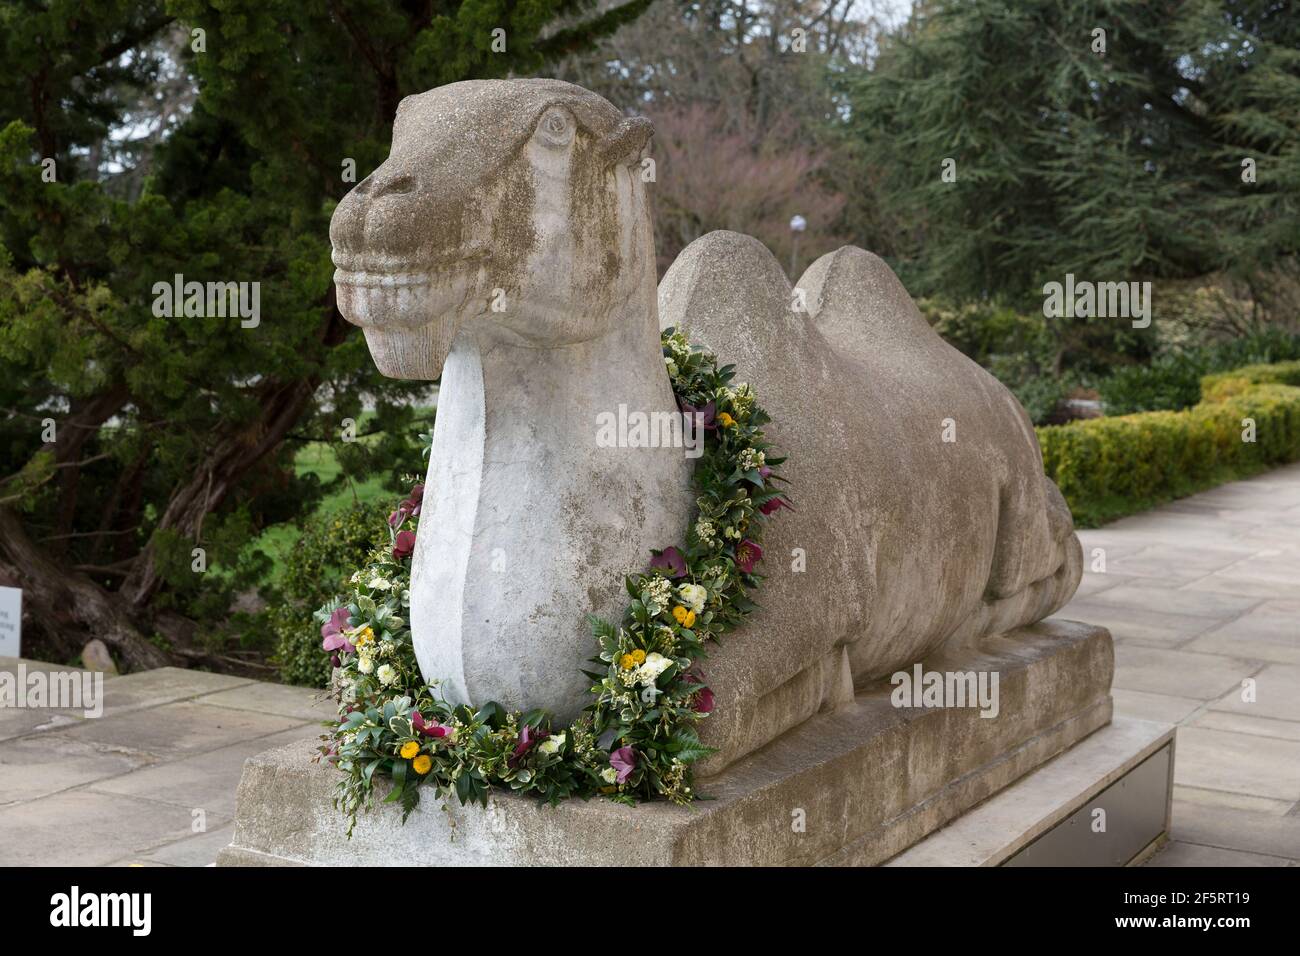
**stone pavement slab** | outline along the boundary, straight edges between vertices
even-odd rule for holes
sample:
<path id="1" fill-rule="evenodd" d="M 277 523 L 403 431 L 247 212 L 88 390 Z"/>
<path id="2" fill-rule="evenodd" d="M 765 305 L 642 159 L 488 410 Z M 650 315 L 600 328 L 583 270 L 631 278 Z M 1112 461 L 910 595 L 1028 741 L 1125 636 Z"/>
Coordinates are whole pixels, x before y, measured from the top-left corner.
<path id="1" fill-rule="evenodd" d="M 333 712 L 316 699 L 315 691 L 184 669 L 168 668 L 105 679 L 103 716 L 87 718 L 82 711 L 18 708 L 0 709 L 0 865 L 207 865 L 229 841 L 235 791 L 244 760 L 255 753 L 320 733 L 320 721 Z M 22 661 L 28 672 L 76 672 L 76 668 Z M 17 671 L 18 660 L 0 658 L 0 670 Z"/>
<path id="2" fill-rule="evenodd" d="M 1300 826 L 1300 464 L 1293 464 L 1079 534 L 1084 546 L 1085 575 L 1077 596 L 1059 616 L 1106 624 L 1116 638 L 1115 714 L 1179 723 L 1175 777 L 1172 843 L 1148 865 L 1285 865 L 1300 859 L 1295 827 Z M 1094 549 L 1105 552 L 1107 573 L 1092 572 Z M 1254 698 L 1243 699 L 1243 680 L 1254 679 Z"/>

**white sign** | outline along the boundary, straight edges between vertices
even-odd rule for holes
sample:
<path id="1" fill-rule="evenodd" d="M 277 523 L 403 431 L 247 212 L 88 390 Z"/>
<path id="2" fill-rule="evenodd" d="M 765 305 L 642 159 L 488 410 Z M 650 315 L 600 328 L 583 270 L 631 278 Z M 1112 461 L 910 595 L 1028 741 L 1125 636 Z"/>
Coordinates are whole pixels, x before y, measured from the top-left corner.
<path id="1" fill-rule="evenodd" d="M 20 657 L 21 631 L 21 588 L 0 587 L 0 657 Z"/>

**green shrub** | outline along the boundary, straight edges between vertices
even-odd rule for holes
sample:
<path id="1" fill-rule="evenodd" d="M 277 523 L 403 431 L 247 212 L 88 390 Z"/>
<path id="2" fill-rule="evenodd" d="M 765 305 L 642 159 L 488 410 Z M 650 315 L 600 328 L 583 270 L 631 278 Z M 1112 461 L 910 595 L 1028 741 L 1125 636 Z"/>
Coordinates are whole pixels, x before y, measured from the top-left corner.
<path id="1" fill-rule="evenodd" d="M 1258 385 L 1273 384 L 1300 386 L 1300 360 L 1266 365 L 1255 365 L 1206 376 L 1201 383 L 1203 397 L 1207 401 L 1220 401 L 1242 393 Z"/>
<path id="2" fill-rule="evenodd" d="M 1201 398 L 1200 380 L 1206 370 L 1206 363 L 1201 355 L 1166 355 L 1153 360 L 1149 365 L 1121 368 L 1098 382 L 1097 389 L 1106 412 L 1110 415 L 1125 415 L 1144 411 L 1184 409 L 1196 404 Z"/>
<path id="3" fill-rule="evenodd" d="M 322 650 L 319 624 L 313 620 L 313 612 L 330 598 L 344 590 L 347 576 L 364 564 L 371 549 L 388 545 L 386 518 L 390 508 L 371 503 L 357 504 L 347 510 L 311 519 L 305 523 L 302 535 L 286 556 L 284 572 L 275 593 L 271 595 L 265 623 L 274 634 L 276 650 L 273 662 L 280 668 L 280 679 L 289 684 L 325 687 L 330 677 L 329 655 Z"/>
<path id="4" fill-rule="evenodd" d="M 1206 375 L 1260 363 L 1281 363 L 1300 358 L 1300 336 L 1288 332 L 1275 330 L 1253 334 L 1236 340 L 1161 355 L 1145 365 L 1121 368 L 1096 382 L 1107 415 L 1125 415 L 1140 411 L 1175 410 L 1191 407 L 1203 399 L 1202 380 Z"/>
<path id="5" fill-rule="evenodd" d="M 1080 526 L 1093 526 L 1275 465 L 1300 459 L 1300 377 L 1300 363 L 1284 363 L 1278 366 L 1246 368 L 1230 375 L 1207 377 L 1205 393 L 1216 396 L 1184 411 L 1157 411 L 1071 422 L 1037 429 L 1047 475 L 1058 484 Z M 1255 422 L 1255 441 L 1243 441 L 1244 418 Z"/>

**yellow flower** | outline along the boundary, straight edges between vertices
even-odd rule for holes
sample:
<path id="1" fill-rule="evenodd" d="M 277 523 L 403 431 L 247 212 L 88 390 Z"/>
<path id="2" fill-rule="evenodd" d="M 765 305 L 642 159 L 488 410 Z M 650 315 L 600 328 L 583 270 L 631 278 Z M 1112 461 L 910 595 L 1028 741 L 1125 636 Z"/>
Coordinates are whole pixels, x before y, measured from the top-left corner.
<path id="1" fill-rule="evenodd" d="M 695 622 L 696 618 L 694 611 L 679 605 L 673 608 L 672 613 L 677 622 L 686 628 L 691 628 Z"/>
<path id="2" fill-rule="evenodd" d="M 432 762 L 428 755 L 420 754 L 413 762 L 412 766 L 416 773 L 422 775 L 426 774 L 430 771 Z"/>
<path id="3" fill-rule="evenodd" d="M 353 643 L 355 647 L 360 648 L 374 641 L 375 637 L 371 626 L 366 626 L 356 633 Z"/>
<path id="4" fill-rule="evenodd" d="M 735 419 L 729 414 L 725 412 L 721 412 L 716 416 L 719 423 L 725 427 L 732 427 L 735 423 Z"/>
<path id="5" fill-rule="evenodd" d="M 413 741 L 409 741 L 402 745 L 400 752 L 401 757 L 408 759 L 414 758 L 419 751 L 419 744 Z"/>
<path id="6" fill-rule="evenodd" d="M 636 665 L 642 664 L 646 658 L 646 652 L 639 648 L 632 651 L 631 655 Z"/>
<path id="7" fill-rule="evenodd" d="M 631 653 L 625 654 L 620 658 L 620 665 L 622 669 L 629 670 L 636 666 L 637 663 L 635 658 Z"/>

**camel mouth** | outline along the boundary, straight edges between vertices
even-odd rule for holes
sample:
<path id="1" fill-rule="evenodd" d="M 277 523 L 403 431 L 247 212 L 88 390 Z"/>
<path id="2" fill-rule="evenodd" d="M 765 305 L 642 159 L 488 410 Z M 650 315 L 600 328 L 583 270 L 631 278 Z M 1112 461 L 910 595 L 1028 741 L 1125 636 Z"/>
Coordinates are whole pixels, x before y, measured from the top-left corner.
<path id="1" fill-rule="evenodd" d="M 430 285 L 433 277 L 429 272 L 419 271 L 403 271 L 389 272 L 373 271 L 365 269 L 349 269 L 337 268 L 333 278 L 335 285 L 366 289 L 387 289 L 416 288 Z"/>
<path id="2" fill-rule="evenodd" d="M 412 288 L 430 285 L 440 273 L 447 273 L 476 263 L 488 255 L 488 243 L 476 243 L 457 251 L 441 262 L 418 261 L 394 256 L 358 253 L 334 247 L 331 257 L 336 269 L 333 280 L 336 284 L 368 289 L 389 289 Z"/>

